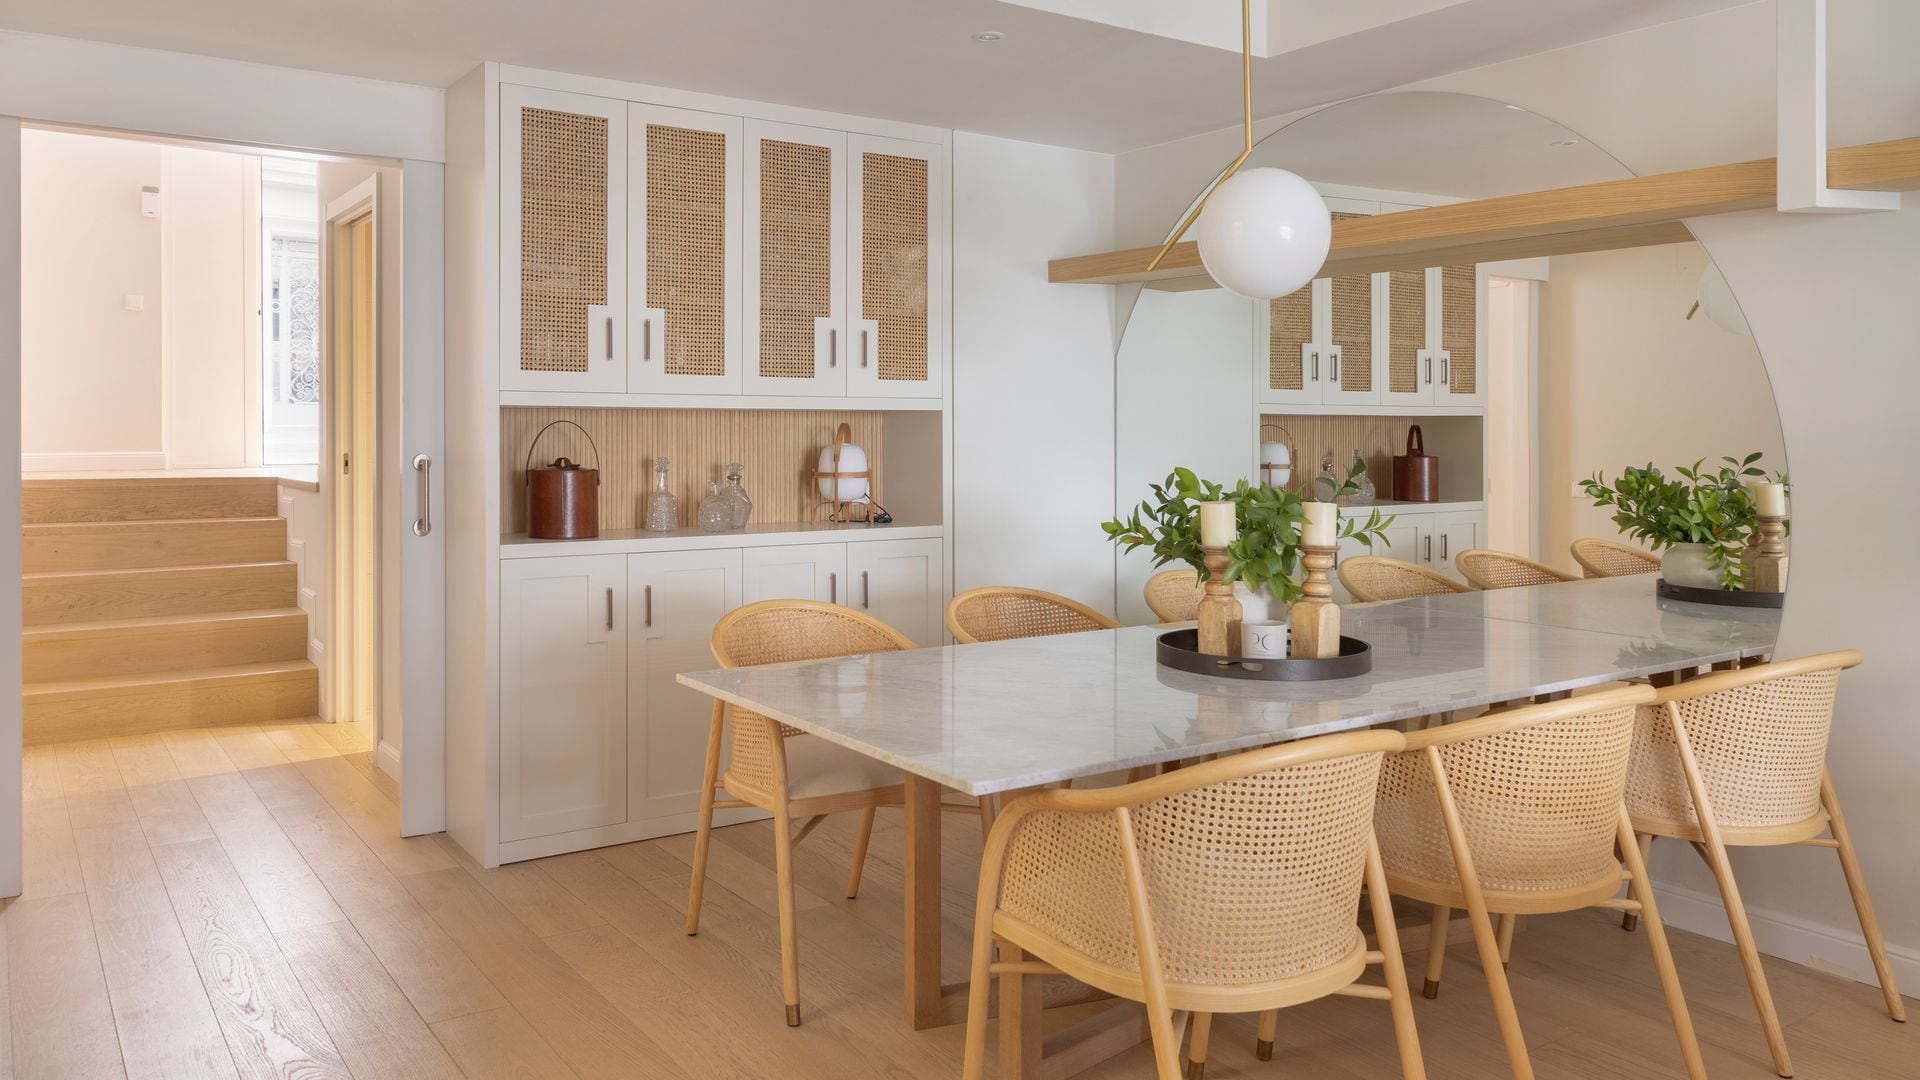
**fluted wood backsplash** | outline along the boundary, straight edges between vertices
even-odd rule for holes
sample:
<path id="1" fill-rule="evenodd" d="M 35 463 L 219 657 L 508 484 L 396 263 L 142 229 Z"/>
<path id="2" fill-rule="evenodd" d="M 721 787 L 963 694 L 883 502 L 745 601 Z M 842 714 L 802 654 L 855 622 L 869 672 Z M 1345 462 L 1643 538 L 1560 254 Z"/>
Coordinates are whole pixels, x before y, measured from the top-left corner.
<path id="1" fill-rule="evenodd" d="M 1319 474 L 1323 454 L 1332 450 L 1338 475 L 1344 477 L 1358 448 L 1381 500 L 1392 498 L 1392 457 L 1405 453 L 1410 427 L 1420 424 L 1427 453 L 1441 456 L 1441 497 L 1450 500 L 1482 499 L 1481 418 L 1454 416 L 1345 416 L 1290 414 L 1263 415 L 1260 441 L 1290 441 L 1295 453 L 1292 487 Z M 1271 425 L 1282 425 L 1292 438 L 1277 435 Z"/>
<path id="2" fill-rule="evenodd" d="M 528 526 L 524 469 L 530 444 L 543 427 L 556 420 L 570 420 L 587 429 L 601 454 L 600 529 L 632 529 L 644 526 L 644 501 L 653 484 L 653 457 L 670 457 L 669 484 L 677 499 L 681 525 L 693 527 L 698 503 L 712 479 L 726 483 L 722 468 L 731 461 L 743 464 L 743 486 L 753 501 L 756 524 L 807 521 L 814 495 L 806 476 L 842 421 L 851 425 L 853 441 L 866 450 L 876 474 L 873 485 L 876 499 L 884 499 L 883 413 L 867 411 L 533 408 L 502 408 L 503 531 L 523 534 Z M 591 468 L 594 453 L 578 430 L 561 424 L 541 439 L 533 465 L 548 465 L 562 455 Z"/>

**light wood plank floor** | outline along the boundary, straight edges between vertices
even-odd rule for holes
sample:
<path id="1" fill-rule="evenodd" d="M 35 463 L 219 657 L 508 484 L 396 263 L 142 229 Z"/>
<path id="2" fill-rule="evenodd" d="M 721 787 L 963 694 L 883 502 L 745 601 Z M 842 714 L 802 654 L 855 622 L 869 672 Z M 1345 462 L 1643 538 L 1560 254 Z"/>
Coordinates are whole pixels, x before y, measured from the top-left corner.
<path id="1" fill-rule="evenodd" d="M 717 833 L 702 935 L 689 939 L 680 931 L 692 839 L 677 837 L 482 871 L 443 837 L 399 839 L 393 786 L 344 728 L 281 724 L 180 732 L 26 749 L 26 893 L 6 904 L 0 950 L 0 1077 L 503 1077 L 750 1078 L 957 1077 L 962 1029 L 909 1033 L 900 1011 L 900 826 L 882 816 L 859 901 L 840 898 L 854 819 L 824 825 L 801 847 L 797 861 L 805 1026 L 786 1029 L 780 1007 L 770 826 L 746 824 Z M 1516 945 L 1513 985 L 1541 1077 L 1674 1077 L 1681 1071 L 1642 934 L 1622 934 L 1613 917 L 1591 914 L 1533 920 Z M 1801 1080 L 1920 1076 L 1920 1027 L 1890 1023 L 1874 989 L 1770 961 L 1774 989 Z M 1398 1077 L 1387 1013 L 1377 1002 L 1335 998 L 1284 1013 L 1275 1062 L 1255 1061 L 1251 1023 L 1226 1017 L 1216 1029 L 1209 1078 Z M 1732 947 L 1675 932 L 1674 947 L 1714 1077 L 1772 1076 Z M 1505 1063 L 1471 948 L 1455 947 L 1442 997 L 1415 1003 L 1430 1074 L 1437 1079 L 1504 1077 Z M 965 963 L 978 827 L 958 816 L 947 823 L 948 963 Z M 1151 1077 L 1150 1055 L 1138 1048 L 1086 1074 L 1092 1080 Z"/>

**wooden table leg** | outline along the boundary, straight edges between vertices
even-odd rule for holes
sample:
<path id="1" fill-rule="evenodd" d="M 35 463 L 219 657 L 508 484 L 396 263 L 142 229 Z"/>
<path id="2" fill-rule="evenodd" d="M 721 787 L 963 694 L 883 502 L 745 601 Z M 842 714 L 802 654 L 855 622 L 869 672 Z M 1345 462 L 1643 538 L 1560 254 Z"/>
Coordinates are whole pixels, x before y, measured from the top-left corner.
<path id="1" fill-rule="evenodd" d="M 903 943 L 905 987 L 903 996 L 909 1023 L 917 1031 L 947 1023 L 941 978 L 941 786 L 909 772 L 905 776 L 904 804 L 905 830 L 904 934 Z"/>

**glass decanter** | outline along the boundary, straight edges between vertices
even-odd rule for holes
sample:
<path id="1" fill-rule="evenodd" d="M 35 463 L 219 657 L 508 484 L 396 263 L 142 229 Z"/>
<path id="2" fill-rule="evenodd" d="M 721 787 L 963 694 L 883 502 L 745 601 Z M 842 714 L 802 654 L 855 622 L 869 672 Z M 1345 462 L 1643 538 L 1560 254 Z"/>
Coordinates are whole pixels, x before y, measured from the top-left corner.
<path id="1" fill-rule="evenodd" d="M 677 497 L 669 490 L 668 481 L 669 459 L 663 455 L 654 459 L 654 488 L 647 498 L 645 528 L 651 531 L 670 531 L 676 529 L 679 523 Z"/>
<path id="2" fill-rule="evenodd" d="M 731 528 L 736 529 L 744 528 L 748 521 L 752 511 L 752 503 L 741 483 L 742 466 L 738 463 L 729 463 L 726 467 L 727 486 L 724 493 L 729 505 L 731 517 Z"/>
<path id="3" fill-rule="evenodd" d="M 1330 502 L 1335 500 L 1342 486 L 1341 481 L 1335 471 L 1333 451 L 1329 450 L 1323 454 L 1320 471 L 1312 489 L 1312 498 L 1317 501 Z"/>
<path id="4" fill-rule="evenodd" d="M 708 533 L 729 531 L 732 527 L 732 507 L 728 498 L 722 491 L 719 481 L 709 481 L 707 493 L 698 504 L 697 518 L 700 529 Z"/>
<path id="5" fill-rule="evenodd" d="M 1366 470 L 1366 462 L 1357 447 L 1353 452 L 1352 468 L 1360 470 L 1354 480 L 1358 490 L 1348 497 L 1351 504 L 1369 504 L 1375 502 L 1377 495 L 1377 489 L 1370 475 Z"/>

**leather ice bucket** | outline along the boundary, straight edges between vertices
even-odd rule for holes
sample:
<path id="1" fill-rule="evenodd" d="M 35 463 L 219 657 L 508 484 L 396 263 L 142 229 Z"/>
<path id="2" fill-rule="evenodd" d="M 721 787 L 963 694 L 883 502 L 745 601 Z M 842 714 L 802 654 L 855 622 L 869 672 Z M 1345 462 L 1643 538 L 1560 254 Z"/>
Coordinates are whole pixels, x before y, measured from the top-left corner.
<path id="1" fill-rule="evenodd" d="M 1408 433 L 1407 453 L 1393 457 L 1392 496 L 1395 500 L 1417 502 L 1438 502 L 1438 482 L 1439 458 L 1425 453 L 1423 435 L 1419 425 L 1413 425 Z"/>
<path id="2" fill-rule="evenodd" d="M 528 498 L 528 537 L 540 539 L 585 539 L 598 537 L 598 491 L 600 476 L 598 451 L 589 434 L 575 422 L 558 420 L 543 427 L 530 445 L 524 469 Z M 567 424 L 581 431 L 593 449 L 596 468 L 585 468 L 563 456 L 548 466 L 533 468 L 530 463 L 541 436 L 557 424 Z"/>

